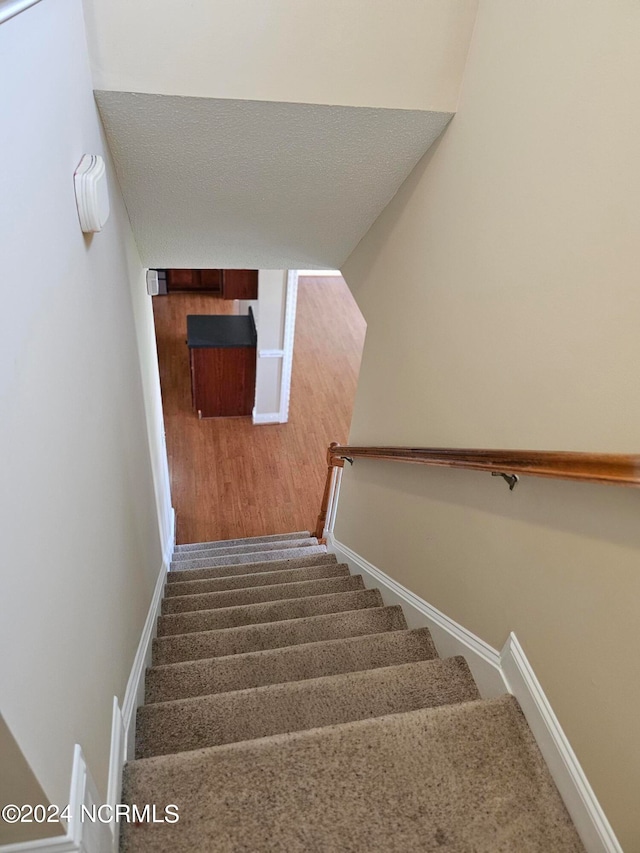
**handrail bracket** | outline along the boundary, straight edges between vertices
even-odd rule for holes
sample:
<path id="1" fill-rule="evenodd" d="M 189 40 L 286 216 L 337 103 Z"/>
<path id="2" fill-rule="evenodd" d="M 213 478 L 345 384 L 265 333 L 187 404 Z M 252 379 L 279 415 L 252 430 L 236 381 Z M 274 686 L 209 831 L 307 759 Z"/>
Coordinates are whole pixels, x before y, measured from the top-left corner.
<path id="1" fill-rule="evenodd" d="M 518 475 L 514 474 L 507 474 L 503 472 L 492 472 L 492 477 L 502 477 L 508 485 L 510 492 L 514 490 L 519 481 Z"/>

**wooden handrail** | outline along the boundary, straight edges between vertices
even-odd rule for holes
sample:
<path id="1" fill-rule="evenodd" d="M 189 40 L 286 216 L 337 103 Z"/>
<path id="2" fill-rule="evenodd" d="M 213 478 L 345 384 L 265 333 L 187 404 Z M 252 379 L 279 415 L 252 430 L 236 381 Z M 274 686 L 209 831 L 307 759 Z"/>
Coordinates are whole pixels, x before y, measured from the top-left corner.
<path id="1" fill-rule="evenodd" d="M 612 454 L 599 454 L 580 452 L 434 448 L 340 446 L 333 442 L 327 452 L 328 470 L 323 505 L 317 522 L 316 533 L 319 537 L 323 535 L 331 488 L 333 467 L 342 467 L 344 460 L 364 458 L 486 471 L 493 473 L 522 475 L 632 486 L 640 486 L 640 455 Z"/>

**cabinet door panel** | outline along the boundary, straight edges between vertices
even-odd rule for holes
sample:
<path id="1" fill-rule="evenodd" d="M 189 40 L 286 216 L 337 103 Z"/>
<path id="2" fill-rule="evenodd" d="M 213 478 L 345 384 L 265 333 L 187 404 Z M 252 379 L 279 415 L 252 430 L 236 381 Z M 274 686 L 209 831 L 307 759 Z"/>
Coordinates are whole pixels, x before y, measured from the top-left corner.
<path id="1" fill-rule="evenodd" d="M 222 270 L 216 269 L 166 269 L 167 281 L 167 292 L 192 291 L 202 291 L 220 294 L 222 290 Z"/>
<path id="2" fill-rule="evenodd" d="M 226 299 L 235 299 L 252 300 L 258 298 L 258 270 L 223 270 L 223 297 Z"/>
<path id="3" fill-rule="evenodd" d="M 192 380 L 192 396 L 194 408 L 200 418 L 217 417 L 250 416 L 253 410 L 255 395 L 256 361 L 256 347 L 210 347 L 208 348 L 190 348 L 190 357 Z"/>
<path id="4" fill-rule="evenodd" d="M 197 289 L 200 279 L 198 270 L 186 269 L 166 269 L 167 283 L 167 288 L 168 292 L 177 291 L 181 291 Z"/>
<path id="5" fill-rule="evenodd" d="M 200 269 L 201 285 L 201 289 L 217 293 L 221 293 L 222 289 L 222 270 L 216 269 Z"/>

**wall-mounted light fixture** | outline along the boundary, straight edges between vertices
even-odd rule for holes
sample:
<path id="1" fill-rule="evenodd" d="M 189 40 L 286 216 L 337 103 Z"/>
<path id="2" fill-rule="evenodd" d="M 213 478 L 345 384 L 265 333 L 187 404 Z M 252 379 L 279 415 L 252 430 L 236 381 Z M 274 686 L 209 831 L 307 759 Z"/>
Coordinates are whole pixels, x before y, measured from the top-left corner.
<path id="1" fill-rule="evenodd" d="M 82 231 L 88 233 L 100 231 L 108 219 L 110 211 L 105 163 L 100 155 L 84 154 L 74 174 L 74 182 L 77 207 Z"/>
<path id="2" fill-rule="evenodd" d="M 159 279 L 158 270 L 152 269 L 147 269 L 146 275 L 147 293 L 151 296 L 156 296 L 160 293 L 159 283 Z"/>

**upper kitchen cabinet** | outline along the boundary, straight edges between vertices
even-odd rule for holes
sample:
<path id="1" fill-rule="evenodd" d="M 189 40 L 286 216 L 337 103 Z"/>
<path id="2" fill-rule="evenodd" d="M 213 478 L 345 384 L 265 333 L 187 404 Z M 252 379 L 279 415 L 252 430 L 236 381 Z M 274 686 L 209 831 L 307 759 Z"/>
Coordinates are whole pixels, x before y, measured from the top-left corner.
<path id="1" fill-rule="evenodd" d="M 166 269 L 167 293 L 191 291 L 208 292 L 221 296 L 226 299 L 237 299 L 250 300 L 258 298 L 258 270 L 231 269 L 227 270 L 209 269 Z"/>
<path id="2" fill-rule="evenodd" d="M 222 271 L 223 287 L 222 296 L 226 299 L 232 299 L 253 300 L 258 298 L 258 270 L 229 269 Z"/>
<path id="3" fill-rule="evenodd" d="M 194 291 L 204 291 L 222 295 L 222 270 L 210 269 L 201 270 L 197 269 L 166 269 L 167 292 L 171 292 Z"/>

